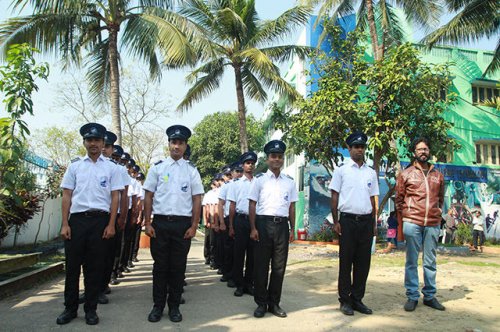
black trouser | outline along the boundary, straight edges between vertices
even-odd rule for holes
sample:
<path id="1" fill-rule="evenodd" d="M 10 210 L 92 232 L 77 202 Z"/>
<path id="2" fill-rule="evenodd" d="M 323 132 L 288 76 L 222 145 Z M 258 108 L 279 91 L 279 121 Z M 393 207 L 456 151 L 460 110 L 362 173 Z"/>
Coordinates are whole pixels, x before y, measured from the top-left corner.
<path id="1" fill-rule="evenodd" d="M 215 265 L 214 248 L 215 237 L 215 233 L 212 228 L 209 228 L 205 227 L 204 248 L 204 256 L 207 263 L 208 261 L 211 265 Z"/>
<path id="2" fill-rule="evenodd" d="M 232 279 L 232 275 L 234 251 L 234 238 L 230 237 L 229 234 L 229 219 L 227 216 L 224 220 L 226 226 L 227 232 L 226 230 L 225 242 L 223 243 L 224 251 L 223 274 L 226 278 L 228 278 Z"/>
<path id="3" fill-rule="evenodd" d="M 169 216 L 155 215 L 153 221 L 152 227 L 155 229 L 156 237 L 151 239 L 151 254 L 154 260 L 153 271 L 153 299 L 154 305 L 164 309 L 167 302 L 170 309 L 178 307 L 180 303 L 188 254 L 191 244 L 191 240 L 184 239 L 184 234 L 191 225 L 191 217 L 175 217 L 171 220 Z"/>
<path id="4" fill-rule="evenodd" d="M 106 254 L 106 263 L 104 271 L 104 275 L 103 282 L 101 287 L 101 291 L 103 291 L 107 288 L 110 281 L 111 281 L 111 277 L 113 270 L 115 262 L 116 248 L 118 240 L 118 224 L 115 220 L 115 236 L 112 238 L 105 241 L 106 243 L 105 256 Z"/>
<path id="5" fill-rule="evenodd" d="M 131 210 L 129 209 L 127 217 L 127 219 L 124 231 L 124 238 L 123 249 L 122 254 L 120 258 L 120 266 L 125 268 L 128 264 L 129 259 L 130 261 L 130 256 L 133 240 L 134 242 L 135 230 L 135 223 L 131 223 Z"/>
<path id="6" fill-rule="evenodd" d="M 485 239 L 484 231 L 474 230 L 473 231 L 473 245 L 477 250 L 478 244 L 478 238 L 479 240 L 479 246 L 483 246 Z"/>
<path id="7" fill-rule="evenodd" d="M 254 300 L 259 305 L 278 305 L 280 301 L 288 254 L 289 238 L 289 229 L 288 222 L 275 223 L 262 216 L 256 215 L 256 225 L 259 235 L 259 241 L 255 243 L 254 250 Z M 271 274 L 269 279 L 269 265 L 271 262 Z M 237 241 L 235 239 L 235 247 Z"/>
<path id="8" fill-rule="evenodd" d="M 361 301 L 364 296 L 366 287 L 366 283 L 370 267 L 371 257 L 371 249 L 373 237 L 374 220 L 372 214 L 355 217 L 355 215 L 341 213 L 340 219 L 341 233 L 339 240 L 340 249 L 339 256 L 339 275 L 338 282 L 339 302 L 349 304 Z M 352 282 L 351 279 L 351 271 L 352 273 Z"/>
<path id="9" fill-rule="evenodd" d="M 223 270 L 224 266 L 225 256 L 224 246 L 227 238 L 228 236 L 228 231 L 227 226 L 225 231 L 220 231 L 215 235 L 216 239 L 215 252 L 215 257 L 216 267 L 219 269 Z"/>
<path id="10" fill-rule="evenodd" d="M 124 229 L 120 230 L 118 226 L 116 228 L 115 240 L 114 253 L 114 257 L 113 272 L 111 272 L 117 274 L 120 266 L 120 261 L 122 254 L 124 246 Z M 119 219 L 119 215 L 118 214 L 117 219 L 118 220 Z"/>
<path id="11" fill-rule="evenodd" d="M 86 216 L 82 214 L 72 214 L 69 219 L 69 224 L 71 231 L 71 240 L 65 240 L 65 256 L 66 272 L 64 296 L 65 300 L 64 304 L 67 310 L 74 311 L 78 310 L 79 282 L 81 267 L 83 267 L 85 294 L 85 301 L 84 308 L 85 312 L 95 311 L 97 307 L 97 301 L 99 293 L 101 289 L 106 261 L 106 255 L 102 254 L 107 250 L 107 241 L 102 238 L 104 230 L 109 222 L 109 214 L 104 214 L 97 216 Z"/>
<path id="12" fill-rule="evenodd" d="M 131 259 L 136 259 L 138 254 L 140 242 L 141 233 L 142 231 L 142 227 L 140 224 L 136 224 L 136 230 L 134 242 L 132 250 Z"/>
<path id="13" fill-rule="evenodd" d="M 254 251 L 255 241 L 250 239 L 250 229 L 251 231 L 249 220 L 247 215 L 237 214 L 234 221 L 234 225 L 233 225 L 235 234 L 234 245 L 234 257 L 232 277 L 237 287 L 244 287 L 251 288 L 253 285 L 254 261 Z M 243 268 L 245 265 L 245 271 L 243 274 Z"/>

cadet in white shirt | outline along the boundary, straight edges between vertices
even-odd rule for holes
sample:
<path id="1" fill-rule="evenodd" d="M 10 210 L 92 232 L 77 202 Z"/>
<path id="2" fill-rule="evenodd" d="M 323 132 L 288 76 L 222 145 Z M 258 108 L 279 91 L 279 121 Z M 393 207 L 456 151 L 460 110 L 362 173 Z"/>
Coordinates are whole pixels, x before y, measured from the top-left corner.
<path id="1" fill-rule="evenodd" d="M 154 165 L 149 171 L 143 187 L 145 191 L 144 209 L 146 234 L 151 237 L 151 253 L 154 260 L 153 271 L 153 298 L 154 306 L 148 317 L 149 322 L 157 322 L 161 319 L 165 305 L 168 303 L 170 320 L 177 323 L 183 319 L 179 310 L 187 258 L 192 238 L 195 236 L 200 218 L 201 202 L 201 196 L 204 192 L 199 171 L 191 164 L 182 158 L 187 146 L 187 141 L 191 134 L 189 129 L 180 125 L 173 125 L 166 130 L 169 140 L 169 148 L 170 156 Z M 154 213 L 154 220 L 151 224 L 151 213 Z"/>
<path id="2" fill-rule="evenodd" d="M 80 132 L 83 138 L 83 144 L 87 151 L 87 156 L 74 159 L 67 169 L 60 186 L 63 190 L 62 207 L 62 222 L 61 235 L 65 241 L 65 248 L 66 274 L 64 295 L 65 299 L 65 310 L 57 319 L 57 324 L 64 324 L 68 323 L 77 316 L 79 283 L 80 271 L 83 266 L 85 290 L 85 303 L 84 307 L 86 323 L 90 325 L 98 324 L 99 319 L 96 313 L 98 296 L 101 290 L 106 263 L 106 255 L 102 255 L 106 250 L 105 240 L 113 237 L 115 233 L 115 221 L 117 213 L 119 190 L 124 188 L 116 172 L 116 164 L 110 161 L 101 154 L 104 145 L 105 127 L 95 123 L 89 123 L 81 127 Z"/>
<path id="3" fill-rule="evenodd" d="M 293 241 L 294 237 L 295 213 L 295 202 L 299 199 L 293 179 L 280 171 L 283 165 L 286 146 L 282 141 L 272 140 L 265 145 L 264 150 L 267 156 L 268 171 L 257 175 L 254 180 L 248 197 L 249 201 L 249 217 L 251 228 L 250 237 L 257 242 L 255 246 L 254 283 L 254 299 L 258 306 L 253 315 L 258 318 L 263 317 L 267 310 L 280 318 L 286 317 L 286 312 L 279 306 L 281 297 L 282 287 L 286 266 L 289 242 Z M 269 266 L 271 262 L 271 274 L 269 279 Z"/>
<path id="4" fill-rule="evenodd" d="M 353 315 L 353 310 L 369 315 L 373 311 L 361 302 L 364 295 L 370 266 L 372 242 L 376 227 L 376 209 L 375 198 L 379 193 L 378 179 L 374 170 L 366 165 L 364 161 L 364 156 L 366 149 L 367 136 L 360 132 L 354 132 L 346 139 L 351 159 L 342 166 L 334 171 L 332 180 L 329 186 L 332 195 L 331 202 L 331 207 L 335 230 L 339 235 L 339 243 L 340 247 L 339 256 L 339 271 L 338 286 L 340 309 L 345 315 Z M 353 275 L 351 282 L 351 271 Z M 340 219 L 337 213 L 340 212 Z"/>
<path id="5" fill-rule="evenodd" d="M 233 267 L 231 275 L 236 287 L 234 295 L 239 297 L 246 293 L 250 295 L 254 295 L 253 283 L 254 261 L 254 241 L 250 239 L 250 224 L 248 214 L 249 205 L 248 196 L 254 179 L 253 174 L 257 160 L 257 156 L 254 152 L 250 151 L 240 155 L 240 162 L 243 168 L 243 176 L 234 180 L 228 190 L 227 198 L 230 202 L 229 217 L 229 232 L 230 236 L 234 237 L 234 256 Z M 245 265 L 245 271 L 242 270 Z"/>
<path id="6" fill-rule="evenodd" d="M 211 190 L 204 194 L 202 202 L 203 214 L 205 236 L 204 237 L 204 252 L 205 264 L 210 265 L 212 269 L 215 269 L 215 244 L 214 219 L 215 211 L 214 209 L 217 202 L 218 188 L 218 183 L 215 177 L 211 182 Z"/>

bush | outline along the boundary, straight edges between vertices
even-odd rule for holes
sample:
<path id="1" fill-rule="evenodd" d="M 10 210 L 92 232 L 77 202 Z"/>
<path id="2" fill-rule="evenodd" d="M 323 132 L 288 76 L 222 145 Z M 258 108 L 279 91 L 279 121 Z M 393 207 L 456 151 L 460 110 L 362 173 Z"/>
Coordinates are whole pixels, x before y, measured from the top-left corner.
<path id="1" fill-rule="evenodd" d="M 39 206 L 40 199 L 38 195 L 30 193 L 24 190 L 17 192 L 17 197 L 0 195 L 0 203 L 2 207 L 0 210 L 0 240 L 6 236 L 11 228 L 15 227 L 15 228 L 19 229 L 26 224 L 26 222 L 32 218 L 36 212 L 40 211 L 40 204 Z M 19 199 L 20 203 L 16 201 Z"/>
<path id="2" fill-rule="evenodd" d="M 323 242 L 331 242 L 336 239 L 338 239 L 337 235 L 334 230 L 332 225 L 326 222 L 321 226 L 321 227 L 319 231 L 313 234 L 312 233 L 311 239 L 312 241 Z"/>
<path id="3" fill-rule="evenodd" d="M 459 223 L 455 232 L 455 244 L 460 245 L 467 245 L 471 243 L 472 243 L 472 225 L 468 225 L 463 223 Z"/>

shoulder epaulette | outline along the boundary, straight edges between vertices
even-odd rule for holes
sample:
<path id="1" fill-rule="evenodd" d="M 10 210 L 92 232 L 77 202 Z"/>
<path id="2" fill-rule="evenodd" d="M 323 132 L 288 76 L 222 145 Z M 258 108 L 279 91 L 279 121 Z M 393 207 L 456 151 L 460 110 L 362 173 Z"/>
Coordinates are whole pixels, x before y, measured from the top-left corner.
<path id="1" fill-rule="evenodd" d="M 231 180 L 234 182 L 241 180 L 239 179 L 241 178 L 236 178 Z"/>
<path id="2" fill-rule="evenodd" d="M 164 161 L 162 160 L 159 161 L 155 163 L 154 164 L 154 165 L 158 165 L 162 163 Z"/>
<path id="3" fill-rule="evenodd" d="M 258 178 L 264 175 L 264 173 L 259 173 L 254 176 L 257 178 Z"/>
<path id="4" fill-rule="evenodd" d="M 111 159 L 108 159 L 109 161 L 117 165 L 118 164 L 115 160 Z"/>
<path id="5" fill-rule="evenodd" d="M 80 161 L 80 157 L 77 157 L 73 159 L 72 158 L 71 163 L 73 163 L 79 161 Z"/>
<path id="6" fill-rule="evenodd" d="M 191 167 L 196 168 L 196 167 L 192 162 L 188 161 L 187 164 Z"/>
<path id="7" fill-rule="evenodd" d="M 293 177 L 290 176 L 286 174 L 284 174 L 286 177 L 292 180 L 294 180 Z"/>

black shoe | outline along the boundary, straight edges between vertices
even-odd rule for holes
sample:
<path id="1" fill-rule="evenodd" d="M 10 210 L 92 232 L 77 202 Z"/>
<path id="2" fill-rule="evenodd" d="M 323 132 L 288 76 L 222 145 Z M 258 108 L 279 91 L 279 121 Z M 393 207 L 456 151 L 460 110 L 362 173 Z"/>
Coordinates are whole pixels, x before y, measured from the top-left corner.
<path id="1" fill-rule="evenodd" d="M 210 260 L 205 260 L 205 265 L 209 265 L 210 264 Z"/>
<path id="2" fill-rule="evenodd" d="M 136 266 L 131 262 L 133 261 L 128 261 L 127 267 L 129 268 L 133 268 Z"/>
<path id="3" fill-rule="evenodd" d="M 59 325 L 63 325 L 68 323 L 72 320 L 77 317 L 77 313 L 76 311 L 72 311 L 65 309 L 57 318 L 56 323 Z"/>
<path id="4" fill-rule="evenodd" d="M 418 303 L 418 301 L 408 299 L 404 306 L 404 310 L 409 312 L 414 311 Z"/>
<path id="5" fill-rule="evenodd" d="M 353 309 L 351 305 L 346 303 L 344 303 L 340 305 L 340 311 L 345 315 L 354 315 L 354 313 Z"/>
<path id="6" fill-rule="evenodd" d="M 223 273 L 222 269 L 218 269 L 217 272 L 217 274 L 222 275 Z"/>
<path id="7" fill-rule="evenodd" d="M 123 272 L 125 273 L 129 273 L 132 271 L 126 266 L 123 267 Z"/>
<path id="8" fill-rule="evenodd" d="M 226 282 L 230 279 L 228 277 L 223 275 L 220 279 L 221 282 Z"/>
<path id="9" fill-rule="evenodd" d="M 235 282 L 233 280 L 229 279 L 227 283 L 227 287 L 231 288 L 235 288 L 236 286 Z"/>
<path id="10" fill-rule="evenodd" d="M 125 277 L 122 271 L 119 271 L 117 274 L 117 278 L 121 278 L 120 279 Z"/>
<path id="11" fill-rule="evenodd" d="M 154 306 L 148 316 L 148 321 L 151 322 L 156 322 L 160 321 L 163 314 L 163 309 L 157 306 Z"/>
<path id="12" fill-rule="evenodd" d="M 100 293 L 98 296 L 98 303 L 101 304 L 107 304 L 109 303 L 109 299 L 108 298 L 104 293 Z"/>
<path id="13" fill-rule="evenodd" d="M 107 286 L 104 290 L 104 292 L 102 293 L 106 294 L 110 294 L 111 292 L 111 290 L 109 286 Z"/>
<path id="14" fill-rule="evenodd" d="M 112 278 L 110 282 L 111 285 L 116 285 L 120 284 L 120 281 L 118 279 L 114 278 Z"/>
<path id="15" fill-rule="evenodd" d="M 441 304 L 440 304 L 436 298 L 432 298 L 431 300 L 425 300 L 423 301 L 424 305 L 428 306 L 437 310 L 444 311 L 445 309 L 445 307 Z"/>
<path id="16" fill-rule="evenodd" d="M 85 320 L 87 325 L 96 325 L 99 323 L 99 319 L 95 311 L 90 311 L 85 314 Z"/>
<path id="17" fill-rule="evenodd" d="M 132 259 L 132 262 L 136 263 L 140 261 L 135 257 Z"/>
<path id="18" fill-rule="evenodd" d="M 172 322 L 178 322 L 182 321 L 182 315 L 179 310 L 179 308 L 171 308 L 168 313 L 169 317 Z"/>
<path id="19" fill-rule="evenodd" d="M 183 286 L 187 286 L 188 285 L 186 281 L 184 279 L 183 284 Z"/>
<path id="20" fill-rule="evenodd" d="M 238 287 L 234 292 L 234 296 L 239 297 L 243 296 L 244 292 L 243 288 L 242 287 Z"/>
<path id="21" fill-rule="evenodd" d="M 266 312 L 266 305 L 260 305 L 255 309 L 254 313 L 254 317 L 259 318 L 265 317 L 264 316 Z"/>
<path id="22" fill-rule="evenodd" d="M 182 296 L 181 295 L 180 304 L 185 304 L 185 302 L 186 302 L 184 297 Z"/>
<path id="23" fill-rule="evenodd" d="M 287 317 L 287 315 L 285 311 L 281 308 L 280 307 L 280 306 L 276 304 L 274 305 L 269 305 L 268 311 L 274 315 L 278 317 L 283 318 Z"/>
<path id="24" fill-rule="evenodd" d="M 243 292 L 246 294 L 253 296 L 254 294 L 254 288 L 252 287 L 245 287 L 244 289 L 243 287 Z"/>
<path id="25" fill-rule="evenodd" d="M 81 293 L 79 296 L 78 301 L 79 304 L 81 304 L 85 303 L 85 293 Z"/>
<path id="26" fill-rule="evenodd" d="M 358 302 L 353 302 L 352 309 L 361 313 L 369 315 L 373 313 L 373 311 L 360 301 Z"/>

